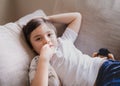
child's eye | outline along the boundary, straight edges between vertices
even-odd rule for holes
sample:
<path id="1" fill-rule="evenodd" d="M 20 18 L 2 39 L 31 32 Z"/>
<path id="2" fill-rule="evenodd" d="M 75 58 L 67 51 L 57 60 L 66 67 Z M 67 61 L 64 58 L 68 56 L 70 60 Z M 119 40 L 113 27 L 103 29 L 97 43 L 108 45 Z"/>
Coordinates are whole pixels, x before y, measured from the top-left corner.
<path id="1" fill-rule="evenodd" d="M 53 35 L 54 34 L 50 33 L 49 32 L 48 37 L 52 37 Z"/>
<path id="2" fill-rule="evenodd" d="M 42 39 L 41 38 L 37 38 L 34 40 L 38 41 Z"/>

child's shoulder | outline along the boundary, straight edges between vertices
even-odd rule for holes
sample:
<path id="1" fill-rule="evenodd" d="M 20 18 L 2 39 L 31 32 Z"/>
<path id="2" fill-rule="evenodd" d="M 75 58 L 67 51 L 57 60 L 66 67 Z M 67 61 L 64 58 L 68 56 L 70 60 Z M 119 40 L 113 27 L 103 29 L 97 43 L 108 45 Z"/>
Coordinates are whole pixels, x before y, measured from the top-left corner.
<path id="1" fill-rule="evenodd" d="M 76 32 L 71 29 L 67 28 L 64 32 L 61 37 L 58 37 L 65 41 L 66 39 L 68 41 L 69 40 L 73 42 L 75 42 L 76 39 L 78 35 Z"/>

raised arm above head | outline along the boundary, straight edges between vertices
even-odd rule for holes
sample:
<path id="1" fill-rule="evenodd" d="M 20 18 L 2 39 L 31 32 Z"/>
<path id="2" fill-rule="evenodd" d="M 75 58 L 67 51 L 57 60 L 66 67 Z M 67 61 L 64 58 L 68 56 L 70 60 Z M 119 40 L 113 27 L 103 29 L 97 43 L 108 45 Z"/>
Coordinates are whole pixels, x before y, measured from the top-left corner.
<path id="1" fill-rule="evenodd" d="M 60 23 L 68 24 L 68 28 L 72 29 L 74 31 L 77 33 L 78 33 L 81 25 L 81 21 L 82 17 L 80 13 L 78 12 L 75 12 L 71 13 L 66 13 L 58 14 L 46 17 L 49 18 L 47 19 L 53 22 Z"/>

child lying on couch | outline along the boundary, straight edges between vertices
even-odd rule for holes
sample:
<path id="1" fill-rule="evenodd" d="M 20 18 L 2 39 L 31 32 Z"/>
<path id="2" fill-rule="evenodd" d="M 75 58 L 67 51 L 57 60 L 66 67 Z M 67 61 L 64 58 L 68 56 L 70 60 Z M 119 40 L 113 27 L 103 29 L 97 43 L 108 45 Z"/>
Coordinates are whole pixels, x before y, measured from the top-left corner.
<path id="1" fill-rule="evenodd" d="M 76 12 L 74 13 L 66 13 L 49 16 L 46 18 L 37 18 L 30 21 L 23 29 L 25 37 L 27 42 L 36 53 L 38 53 L 38 58 L 39 56 L 38 63 L 38 64 L 34 79 L 32 81 L 32 86 L 48 86 L 47 81 L 48 76 L 46 76 L 47 72 L 48 72 L 47 68 L 48 66 L 48 62 L 50 62 L 52 66 L 55 70 L 57 74 L 60 78 L 61 82 L 62 82 L 63 86 L 94 86 L 96 83 L 96 86 L 119 86 L 120 84 L 120 63 L 119 61 L 111 60 L 106 60 L 108 59 L 97 57 L 99 58 L 91 58 L 91 56 L 84 54 L 79 50 L 78 50 L 74 44 L 75 41 L 78 35 L 78 33 L 80 29 L 81 21 L 81 17 L 80 13 Z M 61 37 L 57 38 L 56 33 L 56 31 L 54 26 L 52 23 L 54 22 L 67 24 L 67 27 Z M 44 67 L 43 66 L 43 60 L 44 62 Z M 43 70 L 44 68 L 45 68 L 44 73 Z M 47 58 L 47 62 L 46 64 L 46 60 Z"/>

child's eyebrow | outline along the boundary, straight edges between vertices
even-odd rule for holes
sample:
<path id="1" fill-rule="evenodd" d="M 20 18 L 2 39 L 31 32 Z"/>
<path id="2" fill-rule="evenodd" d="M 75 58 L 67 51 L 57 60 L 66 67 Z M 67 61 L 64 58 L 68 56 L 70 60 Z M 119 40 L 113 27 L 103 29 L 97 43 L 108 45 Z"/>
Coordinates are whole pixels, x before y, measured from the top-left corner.
<path id="1" fill-rule="evenodd" d="M 40 37 L 42 36 L 39 34 L 34 36 L 33 37 L 33 38 Z M 50 30 L 50 31 L 45 32 L 48 34 L 48 33 L 52 33 L 54 32 Z"/>
<path id="2" fill-rule="evenodd" d="M 36 35 L 32 38 L 41 37 L 41 35 L 40 35 Z"/>
<path id="3" fill-rule="evenodd" d="M 51 31 L 47 31 L 47 33 L 52 33 L 54 31 L 49 30 Z"/>

